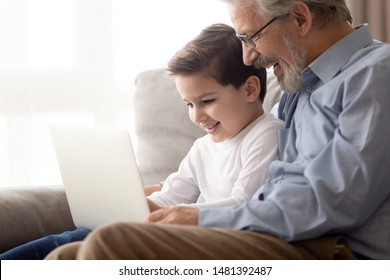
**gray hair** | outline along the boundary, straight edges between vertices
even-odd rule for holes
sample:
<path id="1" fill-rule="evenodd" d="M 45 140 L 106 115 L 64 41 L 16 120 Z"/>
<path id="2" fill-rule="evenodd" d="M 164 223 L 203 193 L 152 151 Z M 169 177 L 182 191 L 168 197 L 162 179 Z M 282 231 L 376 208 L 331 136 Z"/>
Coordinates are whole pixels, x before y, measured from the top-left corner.
<path id="1" fill-rule="evenodd" d="M 348 22 L 352 24 L 353 20 L 345 0 L 300 0 L 308 6 L 311 11 L 315 16 L 314 21 L 322 27 L 332 22 L 342 23 L 343 22 Z M 257 13 L 261 16 L 271 18 L 288 14 L 297 0 L 223 0 L 221 1 L 240 6 L 252 6 L 257 7 Z"/>

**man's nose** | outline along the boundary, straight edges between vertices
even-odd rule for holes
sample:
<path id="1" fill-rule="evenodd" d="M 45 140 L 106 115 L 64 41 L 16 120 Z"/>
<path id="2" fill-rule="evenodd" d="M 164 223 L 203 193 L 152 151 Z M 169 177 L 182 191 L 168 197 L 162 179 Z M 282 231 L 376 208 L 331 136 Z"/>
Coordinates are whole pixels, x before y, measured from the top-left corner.
<path id="1" fill-rule="evenodd" d="M 255 61 L 259 56 L 260 55 L 257 50 L 250 47 L 245 44 L 243 44 L 243 63 L 248 66 L 249 66 L 253 65 Z"/>

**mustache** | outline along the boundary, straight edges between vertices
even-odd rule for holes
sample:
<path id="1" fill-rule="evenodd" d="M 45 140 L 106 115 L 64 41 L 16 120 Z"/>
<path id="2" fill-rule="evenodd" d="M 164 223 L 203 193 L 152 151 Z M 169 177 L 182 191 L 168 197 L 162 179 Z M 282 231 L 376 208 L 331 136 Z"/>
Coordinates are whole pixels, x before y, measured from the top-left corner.
<path id="1" fill-rule="evenodd" d="M 263 56 L 258 56 L 254 62 L 253 61 L 253 65 L 257 68 L 266 68 L 274 65 L 279 62 L 278 61 L 277 59 L 273 57 Z"/>

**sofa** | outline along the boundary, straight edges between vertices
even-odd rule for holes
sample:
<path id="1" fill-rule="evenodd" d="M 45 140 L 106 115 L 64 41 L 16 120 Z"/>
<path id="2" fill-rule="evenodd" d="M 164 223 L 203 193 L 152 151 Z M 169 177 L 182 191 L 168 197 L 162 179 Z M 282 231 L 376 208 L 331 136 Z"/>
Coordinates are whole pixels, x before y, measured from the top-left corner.
<path id="1" fill-rule="evenodd" d="M 192 124 L 188 117 L 187 107 L 183 105 L 175 86 L 174 80 L 166 75 L 164 69 L 152 69 L 141 73 L 135 78 L 134 107 L 135 132 L 137 139 L 136 153 L 140 171 L 145 185 L 152 184 L 162 181 L 171 173 L 177 169 L 180 162 L 190 148 L 195 139 L 204 135 L 204 131 Z M 16 246 L 49 234 L 59 233 L 65 231 L 75 229 L 71 216 L 63 186 L 29 186 L 27 187 L 16 187 L 0 188 L 0 253 Z M 274 104 L 278 102 L 281 93 L 274 75 L 269 72 L 268 77 L 268 92 L 263 105 L 266 111 L 270 111 Z"/>

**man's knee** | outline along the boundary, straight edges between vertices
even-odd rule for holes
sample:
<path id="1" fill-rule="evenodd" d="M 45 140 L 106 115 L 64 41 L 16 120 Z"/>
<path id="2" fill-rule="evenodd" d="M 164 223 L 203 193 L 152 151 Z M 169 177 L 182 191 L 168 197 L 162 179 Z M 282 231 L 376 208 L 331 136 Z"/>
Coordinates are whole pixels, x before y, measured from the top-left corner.
<path id="1" fill-rule="evenodd" d="M 139 225 L 130 223 L 122 222 L 117 222 L 115 223 L 111 223 L 97 228 L 90 233 L 88 235 L 85 240 L 90 243 L 101 242 L 111 242 L 115 240 L 118 240 L 122 238 L 126 238 L 134 234 L 138 234 L 136 232 Z"/>
<path id="2" fill-rule="evenodd" d="M 138 235 L 137 230 L 138 224 L 118 222 L 98 227 L 88 235 L 79 249 L 78 254 L 78 258 L 85 259 L 121 259 L 125 257 L 130 257 L 126 254 L 130 254 L 133 243 L 132 240 Z"/>
<path id="3" fill-rule="evenodd" d="M 81 242 L 74 242 L 72 243 L 63 245 L 55 249 L 47 255 L 45 259 L 48 260 L 75 260 L 79 246 L 81 245 Z"/>

